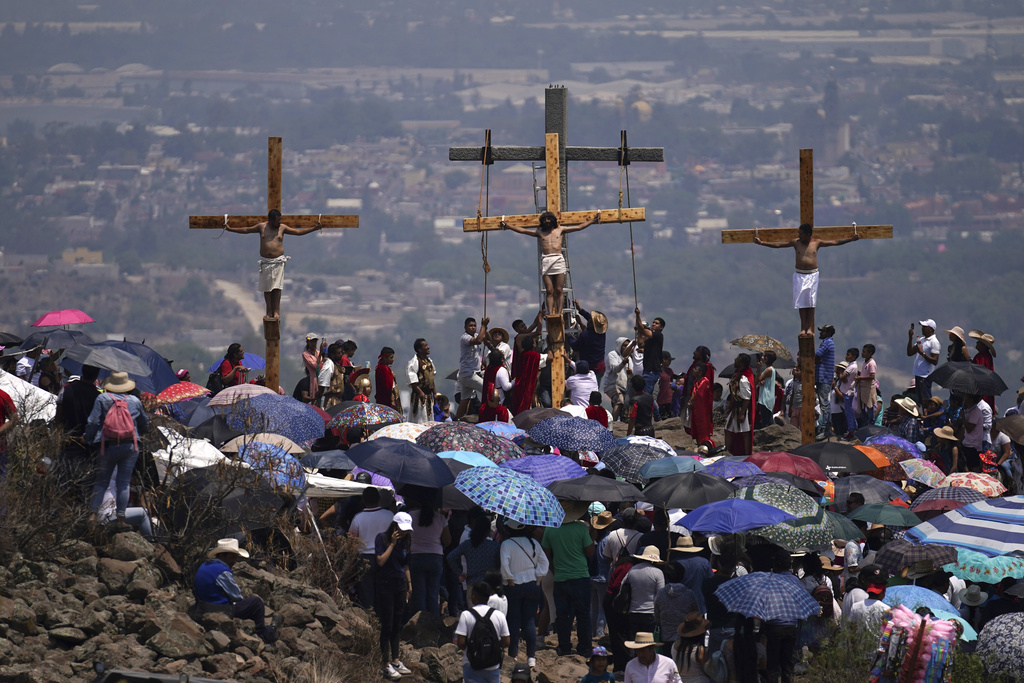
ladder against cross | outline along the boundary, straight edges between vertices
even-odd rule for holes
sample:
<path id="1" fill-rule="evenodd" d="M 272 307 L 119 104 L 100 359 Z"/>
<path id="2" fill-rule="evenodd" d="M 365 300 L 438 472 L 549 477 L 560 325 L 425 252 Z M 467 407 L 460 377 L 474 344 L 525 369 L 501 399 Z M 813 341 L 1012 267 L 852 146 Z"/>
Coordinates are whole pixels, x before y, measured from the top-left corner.
<path id="1" fill-rule="evenodd" d="M 281 137 L 268 137 L 267 212 L 275 209 L 281 212 L 283 146 Z M 264 336 L 266 343 L 266 385 L 275 390 L 280 386 L 280 318 L 264 317 Z M 359 228 L 359 215 L 311 215 L 282 215 L 281 223 L 294 228 L 313 228 L 319 223 L 323 229 L 352 228 Z M 250 227 L 268 220 L 265 215 L 235 215 L 189 216 L 189 229 L 217 229 Z"/>
<path id="2" fill-rule="evenodd" d="M 893 225 L 869 225 L 859 226 L 855 223 L 848 226 L 814 226 L 813 149 L 801 149 L 799 153 L 800 207 L 800 223 L 812 225 L 814 238 L 824 240 L 848 239 L 857 236 L 862 239 L 891 239 L 893 235 Z M 802 402 L 801 417 L 801 439 L 804 444 L 815 442 L 815 337 L 802 335 L 798 337 L 799 359 L 801 374 Z M 722 230 L 722 244 L 754 243 L 755 237 L 767 242 L 785 242 L 798 238 L 799 228 L 778 228 L 756 229 Z"/>

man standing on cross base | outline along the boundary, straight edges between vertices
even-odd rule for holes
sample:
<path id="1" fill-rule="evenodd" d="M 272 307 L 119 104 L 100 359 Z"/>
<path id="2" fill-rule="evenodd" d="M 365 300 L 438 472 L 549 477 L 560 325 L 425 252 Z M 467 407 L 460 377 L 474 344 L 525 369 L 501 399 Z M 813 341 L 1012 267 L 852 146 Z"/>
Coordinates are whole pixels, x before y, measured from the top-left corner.
<path id="1" fill-rule="evenodd" d="M 754 244 L 776 249 L 792 247 L 795 251 L 795 271 L 793 279 L 794 308 L 799 309 L 801 325 L 801 335 L 814 336 L 814 314 L 819 276 L 818 276 L 817 253 L 819 248 L 843 245 L 861 239 L 856 233 L 852 238 L 837 240 L 821 240 L 813 238 L 813 227 L 807 223 L 799 225 L 799 237 L 785 242 L 765 242 L 755 235 Z"/>
<path id="2" fill-rule="evenodd" d="M 283 238 L 284 234 L 305 235 L 322 228 L 320 221 L 311 228 L 293 228 L 281 222 L 281 212 L 275 208 L 268 212 L 268 220 L 254 226 L 237 228 L 229 227 L 225 216 L 225 230 L 241 234 L 260 233 L 260 275 L 259 282 L 260 290 L 264 292 L 266 307 L 266 318 L 280 318 L 280 306 L 284 277 L 284 266 L 289 257 L 284 255 L 283 246 Z"/>

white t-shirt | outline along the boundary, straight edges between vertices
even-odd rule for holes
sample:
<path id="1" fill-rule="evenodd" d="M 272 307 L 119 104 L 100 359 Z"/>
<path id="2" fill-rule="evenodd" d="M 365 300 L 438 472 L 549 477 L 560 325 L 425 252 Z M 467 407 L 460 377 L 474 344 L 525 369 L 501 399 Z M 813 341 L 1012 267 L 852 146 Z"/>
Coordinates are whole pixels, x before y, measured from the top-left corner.
<path id="1" fill-rule="evenodd" d="M 918 352 L 915 356 L 913 366 L 913 375 L 916 377 L 925 377 L 929 376 L 936 366 L 928 361 Z M 935 334 L 928 337 L 921 337 L 917 340 L 920 342 L 922 351 L 926 354 L 936 356 L 941 352 L 941 346 Z"/>
<path id="2" fill-rule="evenodd" d="M 456 630 L 454 634 L 464 636 L 468 639 L 476 623 L 476 619 L 487 614 L 488 609 L 495 609 L 491 614 L 491 621 L 494 626 L 499 638 L 508 637 L 510 633 L 505 615 L 499 610 L 486 605 L 475 605 L 471 609 L 462 612 Z M 462 661 L 463 666 L 469 665 L 468 655 L 464 650 Z M 484 670 L 495 670 L 501 667 L 497 665 Z"/>
<path id="3" fill-rule="evenodd" d="M 886 611 L 892 608 L 879 599 L 869 598 L 865 600 L 854 604 L 850 607 L 850 620 L 868 628 L 876 628 L 881 625 L 882 618 Z"/>
<path id="4" fill-rule="evenodd" d="M 326 388 L 330 386 L 330 382 L 334 371 L 334 362 L 328 358 L 324 360 L 324 361 L 318 374 L 317 382 L 318 386 Z"/>
<path id="5" fill-rule="evenodd" d="M 984 400 L 980 400 L 976 405 L 968 409 L 965 413 L 965 421 L 977 426 L 964 434 L 963 445 L 980 451 L 984 442 L 990 442 L 990 431 L 992 423 L 992 409 Z"/>
<path id="6" fill-rule="evenodd" d="M 638 347 L 634 347 L 629 358 L 631 374 L 636 374 L 643 375 L 643 370 L 644 352 Z"/>
<path id="7" fill-rule="evenodd" d="M 478 352 L 477 345 L 473 344 L 475 337 L 465 332 L 460 338 L 459 344 L 460 348 L 459 375 L 463 375 L 472 374 L 480 369 L 480 358 Z"/>
<path id="8" fill-rule="evenodd" d="M 570 392 L 572 404 L 586 408 L 590 405 L 590 396 L 592 392 L 598 391 L 598 384 L 596 376 L 592 370 L 585 375 L 575 374 L 564 379 L 565 386 Z"/>
<path id="9" fill-rule="evenodd" d="M 35 360 L 27 356 L 23 356 L 16 362 L 16 375 L 23 380 L 28 381 L 34 367 Z"/>
<path id="10" fill-rule="evenodd" d="M 845 397 L 853 397 L 856 389 L 856 379 L 858 372 L 858 363 L 855 361 L 848 364 L 845 372 L 841 375 L 840 390 Z"/>
<path id="11" fill-rule="evenodd" d="M 389 510 L 378 508 L 370 508 L 355 515 L 350 525 L 349 534 L 359 537 L 360 543 L 360 554 L 375 554 L 375 542 L 377 535 L 385 531 L 393 520 L 394 514 Z"/>

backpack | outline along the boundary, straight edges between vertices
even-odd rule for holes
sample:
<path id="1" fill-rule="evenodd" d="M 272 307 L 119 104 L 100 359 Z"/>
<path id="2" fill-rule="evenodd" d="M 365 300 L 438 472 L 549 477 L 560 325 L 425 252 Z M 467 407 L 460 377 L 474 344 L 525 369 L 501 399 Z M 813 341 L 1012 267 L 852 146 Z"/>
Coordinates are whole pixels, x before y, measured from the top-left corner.
<path id="1" fill-rule="evenodd" d="M 714 652 L 707 659 L 703 668 L 705 675 L 715 683 L 727 683 L 729 680 L 729 672 L 728 663 L 726 659 L 725 650 L 728 640 L 723 640 L 718 650 Z"/>
<path id="2" fill-rule="evenodd" d="M 215 371 L 210 373 L 205 387 L 211 392 L 211 396 L 214 396 L 225 389 L 223 377 L 218 366 Z"/>
<path id="3" fill-rule="evenodd" d="M 827 584 L 821 583 L 812 590 L 811 595 L 821 607 L 822 611 L 822 616 L 829 618 L 834 617 L 834 606 L 833 601 L 834 597 L 832 591 Z"/>
<path id="4" fill-rule="evenodd" d="M 504 653 L 497 631 L 490 617 L 495 609 L 489 608 L 485 615 L 481 616 L 474 609 L 475 622 L 466 644 L 466 650 L 467 658 L 472 669 L 481 670 L 500 665 L 503 661 Z"/>
<path id="5" fill-rule="evenodd" d="M 102 426 L 101 453 L 103 453 L 106 440 L 121 442 L 130 438 L 136 449 L 138 448 L 137 437 L 134 420 L 129 409 L 127 399 L 115 398 L 111 395 L 113 402 L 103 419 Z"/>

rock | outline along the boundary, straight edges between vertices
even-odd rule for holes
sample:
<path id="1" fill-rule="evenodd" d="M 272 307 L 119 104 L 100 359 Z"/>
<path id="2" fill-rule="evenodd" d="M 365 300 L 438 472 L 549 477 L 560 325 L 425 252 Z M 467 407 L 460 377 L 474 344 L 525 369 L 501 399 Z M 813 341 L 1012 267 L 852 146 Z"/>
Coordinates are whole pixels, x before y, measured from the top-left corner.
<path id="1" fill-rule="evenodd" d="M 200 615 L 199 623 L 208 630 L 218 630 L 230 636 L 236 632 L 236 626 L 233 617 L 225 612 L 215 611 L 208 611 Z"/>
<path id="2" fill-rule="evenodd" d="M 212 653 L 213 649 L 206 641 L 199 626 L 185 616 L 177 613 L 169 622 L 164 625 L 161 631 L 146 641 L 147 646 L 164 656 L 176 658 L 192 658 L 204 656 Z"/>
<path id="3" fill-rule="evenodd" d="M 132 579 L 128 584 L 126 588 L 126 593 L 130 600 L 141 603 L 144 602 L 146 598 L 156 588 L 146 581 Z"/>
<path id="4" fill-rule="evenodd" d="M 206 638 L 216 652 L 222 652 L 226 650 L 230 647 L 231 641 L 229 637 L 224 632 L 217 630 L 207 631 Z"/>
<path id="5" fill-rule="evenodd" d="M 100 581 L 113 593 L 123 593 L 132 576 L 137 566 L 135 563 L 109 558 L 100 558 L 98 562 L 98 576 Z"/>
<path id="6" fill-rule="evenodd" d="M 106 586 L 93 576 L 80 576 L 77 582 L 71 589 L 73 595 L 87 605 L 109 594 L 109 592 Z"/>
<path id="7" fill-rule="evenodd" d="M 313 615 L 308 611 L 299 605 L 294 603 L 284 605 L 278 609 L 278 614 L 282 617 L 284 626 L 303 626 L 314 621 Z"/>
<path id="8" fill-rule="evenodd" d="M 53 639 L 65 643 L 70 643 L 76 645 L 86 641 L 89 637 L 85 632 L 80 629 L 71 627 L 60 627 L 49 630 L 48 635 Z"/>
<path id="9" fill-rule="evenodd" d="M 91 544 L 84 541 L 76 541 L 68 541 L 61 549 L 59 554 L 71 562 L 77 561 L 87 557 L 97 557 L 97 552 L 95 547 Z"/>
<path id="10" fill-rule="evenodd" d="M 155 549 L 153 545 L 139 534 L 134 532 L 116 534 L 106 549 L 108 556 L 114 559 L 129 562 L 150 558 L 153 554 Z"/>
<path id="11" fill-rule="evenodd" d="M 26 635 L 35 635 L 38 631 L 35 612 L 31 609 L 20 599 L 13 599 L 5 597 L 0 597 L 0 621 L 6 624 L 13 630 Z"/>
<path id="12" fill-rule="evenodd" d="M 168 581 L 174 581 L 182 577 L 182 573 L 180 567 L 177 562 L 166 549 L 161 545 L 157 544 L 154 549 L 151 560 L 154 564 L 164 575 Z"/>
<path id="13" fill-rule="evenodd" d="M 97 575 L 98 565 L 98 558 L 95 556 L 87 556 L 69 565 L 71 572 L 78 576 L 88 575 L 93 576 Z"/>
<path id="14" fill-rule="evenodd" d="M 202 667 L 205 672 L 221 678 L 225 678 L 234 676 L 240 664 L 245 664 L 244 660 L 232 653 L 224 653 L 222 654 L 216 654 L 205 658 L 202 662 Z"/>
<path id="15" fill-rule="evenodd" d="M 537 651 L 537 666 L 534 671 L 534 678 L 537 683 L 559 683 L 570 680 L 580 680 L 589 670 L 586 660 L 577 655 L 560 656 L 553 650 L 545 650 Z"/>
<path id="16" fill-rule="evenodd" d="M 424 678 L 435 683 L 444 683 L 460 681 L 462 677 L 461 657 L 454 645 L 449 643 L 445 648 L 428 647 L 420 650 L 420 661 L 418 666 Z"/>
<path id="17" fill-rule="evenodd" d="M 422 611 L 415 614 L 402 629 L 401 640 L 411 643 L 415 647 L 438 647 L 451 642 L 454 632 L 454 626 L 448 627 L 440 617 Z"/>

